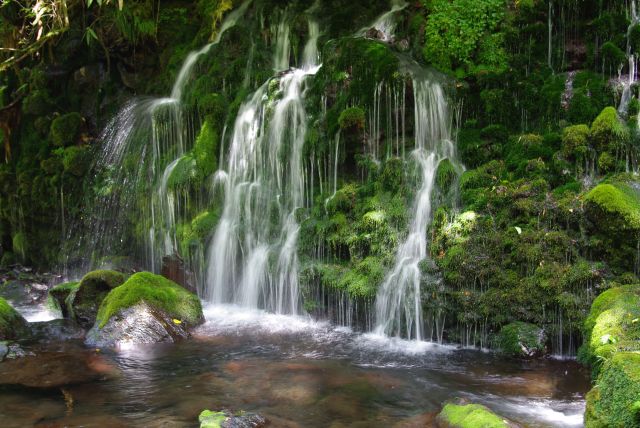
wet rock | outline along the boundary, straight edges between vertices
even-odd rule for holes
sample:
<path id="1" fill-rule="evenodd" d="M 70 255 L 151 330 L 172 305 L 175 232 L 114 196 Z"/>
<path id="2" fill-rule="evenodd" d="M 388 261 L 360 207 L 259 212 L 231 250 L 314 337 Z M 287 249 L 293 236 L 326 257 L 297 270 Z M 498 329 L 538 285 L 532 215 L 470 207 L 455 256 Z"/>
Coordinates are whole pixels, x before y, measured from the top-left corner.
<path id="1" fill-rule="evenodd" d="M 77 289 L 67 298 L 71 300 L 73 316 L 80 325 L 86 328 L 91 327 L 95 322 L 98 309 L 102 301 L 111 290 L 119 286 L 125 282 L 126 276 L 120 272 L 107 270 L 98 270 L 89 273 L 83 277 Z"/>
<path id="2" fill-rule="evenodd" d="M 80 284 L 79 282 L 69 282 L 56 285 L 49 291 L 48 304 L 55 309 L 65 318 L 71 318 L 73 313 L 73 300 Z"/>
<path id="3" fill-rule="evenodd" d="M 240 412 L 234 414 L 234 413 L 228 410 L 217 411 L 203 410 L 199 416 L 200 428 L 258 428 L 267 426 L 267 420 L 259 414 Z"/>
<path id="4" fill-rule="evenodd" d="M 485 406 L 478 404 L 473 404 L 461 399 L 445 404 L 443 409 L 436 418 L 436 426 L 439 428 L 477 428 L 481 427 L 486 428 L 519 428 L 521 426 L 494 413 Z"/>
<path id="5" fill-rule="evenodd" d="M 12 360 L 5 360 L 0 366 L 0 385 L 18 385 L 35 388 L 57 388 L 68 385 L 85 383 L 95 381 L 101 378 L 103 374 L 92 369 L 89 365 L 89 360 L 85 353 L 43 353 L 36 355 L 27 355 L 21 358 Z"/>
<path id="6" fill-rule="evenodd" d="M 0 345 L 0 361 L 16 359 L 27 356 L 31 356 L 35 355 L 33 352 L 27 351 L 23 349 L 20 345 L 16 343 L 4 342 L 0 342 L 2 344 L 4 344 L 4 349 L 7 352 L 3 352 L 3 346 Z"/>
<path id="7" fill-rule="evenodd" d="M 85 336 L 85 330 L 80 327 L 71 321 L 66 319 L 56 319 L 50 321 L 30 323 L 31 331 L 31 335 L 33 339 L 41 343 L 45 343 L 58 342 L 72 340 L 82 340 Z"/>
<path id="8" fill-rule="evenodd" d="M 381 31 L 374 27 L 366 31 L 365 36 L 367 38 L 377 40 L 385 40 L 385 34 Z"/>
<path id="9" fill-rule="evenodd" d="M 497 339 L 500 350 L 506 355 L 514 357 L 529 358 L 542 356 L 547 353 L 546 344 L 547 337 L 544 330 L 536 325 L 517 321 L 504 326 L 500 331 Z"/>
<path id="10" fill-rule="evenodd" d="M 109 319 L 107 323 L 101 328 L 97 322 L 87 334 L 85 343 L 90 346 L 102 348 L 116 348 L 128 344 L 148 344 L 166 342 L 174 342 L 188 337 L 189 333 L 185 324 L 179 323 L 167 314 L 142 302 L 134 306 L 123 309 Z"/>
<path id="11" fill-rule="evenodd" d="M 13 339 L 17 339 L 25 336 L 29 334 L 29 329 L 27 321 L 4 299 L 0 297 L 0 340 Z"/>
<path id="12" fill-rule="evenodd" d="M 163 257 L 162 262 L 161 275 L 185 288 L 193 293 L 197 292 L 193 279 L 193 276 L 185 267 L 184 261 L 177 255 L 173 254 L 168 256 Z"/>
<path id="13" fill-rule="evenodd" d="M 122 285 L 111 291 L 104 299 L 97 315 L 96 322 L 87 335 L 86 343 L 92 346 L 115 347 L 125 344 L 145 344 L 163 342 L 172 342 L 189 336 L 191 329 L 204 322 L 201 304 L 197 296 L 164 277 L 147 272 L 141 272 L 133 275 Z"/>

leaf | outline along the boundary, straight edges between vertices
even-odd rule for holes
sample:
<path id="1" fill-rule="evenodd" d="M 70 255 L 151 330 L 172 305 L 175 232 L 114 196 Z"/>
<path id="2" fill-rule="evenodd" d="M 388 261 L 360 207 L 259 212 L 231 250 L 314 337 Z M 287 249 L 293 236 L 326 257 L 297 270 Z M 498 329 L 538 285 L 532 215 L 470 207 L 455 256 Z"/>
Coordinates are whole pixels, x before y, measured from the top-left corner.
<path id="1" fill-rule="evenodd" d="M 522 229 L 519 227 L 515 226 L 515 229 L 519 236 L 520 235 L 522 234 Z"/>
<path id="2" fill-rule="evenodd" d="M 177 319 L 174 319 L 172 320 L 174 324 L 178 325 L 182 324 L 182 321 Z"/>
<path id="3" fill-rule="evenodd" d="M 93 2 L 93 0 L 87 0 L 86 3 L 88 8 L 91 7 L 91 6 Z"/>
<path id="4" fill-rule="evenodd" d="M 118 0 L 118 8 L 121 12 L 123 9 L 123 5 L 124 1 L 122 0 Z"/>

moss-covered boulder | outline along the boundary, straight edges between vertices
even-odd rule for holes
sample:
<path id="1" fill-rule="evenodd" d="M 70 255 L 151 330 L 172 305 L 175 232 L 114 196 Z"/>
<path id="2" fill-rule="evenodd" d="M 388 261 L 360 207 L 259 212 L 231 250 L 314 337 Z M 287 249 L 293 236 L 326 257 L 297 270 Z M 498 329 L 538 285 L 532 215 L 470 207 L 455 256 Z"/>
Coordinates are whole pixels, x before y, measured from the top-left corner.
<path id="1" fill-rule="evenodd" d="M 466 403 L 462 400 L 456 403 L 447 403 L 437 417 L 436 421 L 438 428 L 503 428 L 516 427 L 519 426 L 497 415 L 483 405 Z"/>
<path id="2" fill-rule="evenodd" d="M 17 339 L 28 333 L 29 328 L 26 320 L 4 299 L 0 297 L 0 340 L 10 340 Z"/>
<path id="3" fill-rule="evenodd" d="M 228 410 L 217 411 L 203 410 L 199 416 L 200 428 L 237 428 L 248 427 L 259 428 L 267 425 L 267 420 L 263 417 L 256 414 L 243 412 L 233 413 Z"/>
<path id="4" fill-rule="evenodd" d="M 65 318 L 70 318 L 73 312 L 72 305 L 72 300 L 70 296 L 74 297 L 81 282 L 68 282 L 66 283 L 58 284 L 49 290 L 47 302 L 48 306 L 57 311 Z"/>
<path id="5" fill-rule="evenodd" d="M 546 335 L 544 330 L 536 325 L 518 321 L 506 325 L 501 329 L 496 340 L 502 353 L 514 357 L 520 357 L 529 358 L 543 355 L 546 350 Z"/>
<path id="6" fill-rule="evenodd" d="M 66 297 L 71 303 L 70 315 L 82 326 L 88 328 L 94 324 L 98 310 L 105 296 L 113 289 L 119 286 L 125 282 L 126 276 L 120 272 L 108 270 L 98 270 L 89 273 L 83 277 L 78 286 L 75 290 L 72 289 L 70 295 Z"/>
<path id="7" fill-rule="evenodd" d="M 587 404 L 585 416 L 585 427 L 590 428 L 623 428 L 640 426 L 640 353 L 619 352 L 604 364 L 595 386 L 587 395 Z"/>
<path id="8" fill-rule="evenodd" d="M 73 144 L 77 139 L 82 121 L 82 117 L 79 113 L 73 112 L 58 117 L 51 122 L 50 131 L 50 137 L 52 142 L 57 146 L 63 147 Z"/>
<path id="9" fill-rule="evenodd" d="M 613 288 L 602 293 L 593 302 L 589 315 L 585 321 L 584 326 L 585 342 L 581 350 L 581 359 L 585 362 L 591 364 L 597 372 L 601 363 L 620 351 L 640 351 L 640 284 L 632 284 Z"/>
<path id="10" fill-rule="evenodd" d="M 172 342 L 187 337 L 191 329 L 204 321 L 200 300 L 197 296 L 164 277 L 147 272 L 141 272 L 133 275 L 122 285 L 112 290 L 103 300 L 97 315 L 95 324 L 87 336 L 87 345 L 103 347 L 115 347 L 127 343 L 145 343 Z"/>

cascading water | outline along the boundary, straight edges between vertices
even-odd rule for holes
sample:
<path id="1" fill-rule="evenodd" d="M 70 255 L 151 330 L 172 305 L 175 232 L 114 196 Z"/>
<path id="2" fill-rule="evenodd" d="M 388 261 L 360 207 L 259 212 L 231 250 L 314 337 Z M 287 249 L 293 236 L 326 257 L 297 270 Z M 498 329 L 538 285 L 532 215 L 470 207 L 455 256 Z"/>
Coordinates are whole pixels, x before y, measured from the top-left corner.
<path id="1" fill-rule="evenodd" d="M 303 170 L 302 153 L 307 126 L 307 117 L 303 103 L 306 78 L 318 72 L 316 44 L 320 31 L 315 23 L 309 23 L 310 37 L 304 52 L 304 68 L 293 70 L 281 76 L 276 90 L 271 79 L 259 88 L 240 108 L 234 127 L 226 170 L 218 174 L 225 177 L 225 196 L 223 212 L 208 250 L 207 280 L 201 294 L 204 299 L 217 303 L 234 303 L 253 308 L 261 308 L 278 313 L 299 313 L 299 306 L 297 242 L 299 228 L 295 215 L 297 209 L 304 206 L 305 175 Z M 274 70 L 288 69 L 288 53 L 288 25 L 284 19 L 279 23 Z"/>
<path id="2" fill-rule="evenodd" d="M 636 0 L 631 0 L 630 5 L 630 24 L 627 31 L 627 39 L 626 54 L 629 64 L 628 77 L 626 80 L 622 80 L 623 90 L 618 110 L 621 115 L 626 116 L 628 113 L 628 109 L 632 96 L 632 88 L 637 80 L 636 72 L 637 66 L 637 59 L 631 43 L 631 33 L 633 28 L 640 23 L 640 17 L 637 12 Z"/>
<path id="3" fill-rule="evenodd" d="M 376 333 L 381 334 L 406 337 L 412 339 L 425 340 L 420 282 L 421 278 L 420 262 L 428 258 L 426 233 L 432 214 L 432 195 L 437 167 L 440 161 L 446 158 L 455 160 L 455 149 L 450 137 L 450 125 L 448 108 L 442 86 L 425 78 L 414 77 L 413 85 L 415 105 L 415 150 L 410 154 L 420 172 L 421 186 L 414 201 L 413 216 L 407 237 L 400 245 L 397 251 L 395 265 L 379 288 L 376 298 Z"/>
<path id="4" fill-rule="evenodd" d="M 184 62 L 173 85 L 170 97 L 152 99 L 144 98 L 130 101 L 106 127 L 100 138 L 104 143 L 96 164 L 97 173 L 107 176 L 106 190 L 98 196 L 92 212 L 85 212 L 83 230 L 79 234 L 82 239 L 75 239 L 77 230 L 71 230 L 69 240 L 78 242 L 78 251 L 89 265 L 79 268 L 83 271 L 106 264 L 100 259 L 106 255 L 118 254 L 118 247 L 125 245 L 126 215 L 136 204 L 136 189 L 140 183 L 157 183 L 147 206 L 139 207 L 150 220 L 149 229 L 144 237 L 149 270 L 159 271 L 162 257 L 173 254 L 176 248 L 175 225 L 176 198 L 168 186 L 171 174 L 187 149 L 186 143 L 193 140 L 193 134 L 189 121 L 184 115 L 181 99 L 185 87 L 192 77 L 197 60 L 219 42 L 225 32 L 236 24 L 246 11 L 252 0 L 247 0 L 226 17 L 213 41 L 197 51 L 190 53 Z M 121 167 L 128 158 L 139 165 L 133 176 Z M 167 155 L 176 157 L 165 169 L 162 162 Z M 91 260 L 86 260 L 86 251 L 91 252 Z"/>
<path id="5" fill-rule="evenodd" d="M 364 36 L 370 29 L 374 29 L 378 31 L 380 40 L 387 42 L 392 41 L 393 39 L 396 23 L 395 17 L 396 13 L 402 10 L 408 6 L 408 3 L 402 0 L 392 0 L 392 9 L 378 17 L 374 23 L 370 26 L 359 30 L 357 34 L 359 36 Z"/>

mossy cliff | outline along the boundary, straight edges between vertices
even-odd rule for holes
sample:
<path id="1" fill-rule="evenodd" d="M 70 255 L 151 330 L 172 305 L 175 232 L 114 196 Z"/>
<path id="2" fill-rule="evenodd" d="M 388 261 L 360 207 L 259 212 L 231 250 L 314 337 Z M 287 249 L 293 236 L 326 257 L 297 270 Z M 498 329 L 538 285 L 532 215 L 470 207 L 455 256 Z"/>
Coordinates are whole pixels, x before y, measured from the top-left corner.
<path id="1" fill-rule="evenodd" d="M 579 8 L 567 1 L 549 2 L 493 0 L 414 1 L 398 12 L 394 38 L 385 41 L 366 27 L 391 6 L 385 2 L 320 1 L 315 9 L 303 1 L 254 0 L 215 46 L 199 56 L 182 94 L 180 115 L 186 124 L 181 146 L 163 148 L 151 165 L 145 157 L 156 130 L 149 122 L 127 141 L 133 148 L 117 163 L 97 172 L 92 166 L 110 152 L 100 134 L 110 119 L 135 96 L 168 94 L 188 53 L 216 39 L 222 21 L 241 5 L 236 1 L 162 3 L 157 8 L 124 1 L 122 10 L 110 2 L 69 5 L 69 23 L 42 41 L 28 40 L 37 48 L 16 62 L 3 52 L 0 73 L 1 150 L 0 181 L 0 264 L 20 262 L 48 267 L 65 261 L 129 258 L 142 267 L 161 263 L 147 247 L 151 230 L 158 240 L 175 236 L 175 249 L 200 285 L 204 283 L 208 244 L 222 214 L 225 177 L 215 173 L 229 155 L 230 135 L 240 106 L 259 87 L 266 87 L 265 116 L 281 96 L 282 75 L 272 70 L 279 22 L 286 21 L 290 29 L 291 66 L 300 66 L 311 17 L 321 28 L 318 44 L 323 67 L 305 83 L 306 130 L 303 157 L 305 164 L 305 204 L 296 211 L 302 298 L 306 311 L 370 328 L 374 296 L 394 261 L 397 246 L 406 235 L 413 199 L 420 180 L 409 155 L 414 146 L 415 69 L 419 68 L 441 84 L 455 113 L 452 125 L 458 160 L 444 159 L 437 168 L 433 221 L 428 229 L 430 262 L 421 263 L 424 318 L 443 327 L 443 340 L 480 346 L 494 345 L 501 328 L 515 322 L 527 323 L 546 333 L 545 349 L 572 354 L 582 341 L 582 325 L 593 299 L 615 283 L 637 283 L 640 228 L 637 170 L 638 149 L 637 100 L 618 111 L 622 87 L 615 77 L 624 61 L 629 14 L 622 2 L 587 0 Z M 175 224 L 152 223 L 151 200 L 158 204 L 162 195 L 173 203 Z M 1 28 L 16 29 L 24 20 L 23 11 L 11 1 L 0 10 Z M 92 211 L 89 206 L 127 194 L 119 212 Z M 77 226 L 97 219 L 108 226 L 88 234 Z M 156 111 L 157 119 L 175 113 L 168 104 Z M 347 315 L 331 313 L 337 307 L 359 307 Z M 550 49 L 547 43 L 549 17 L 552 29 Z M 168 171 L 162 192 L 158 192 L 164 171 Z M 67 296 L 57 301 L 64 310 Z"/>

